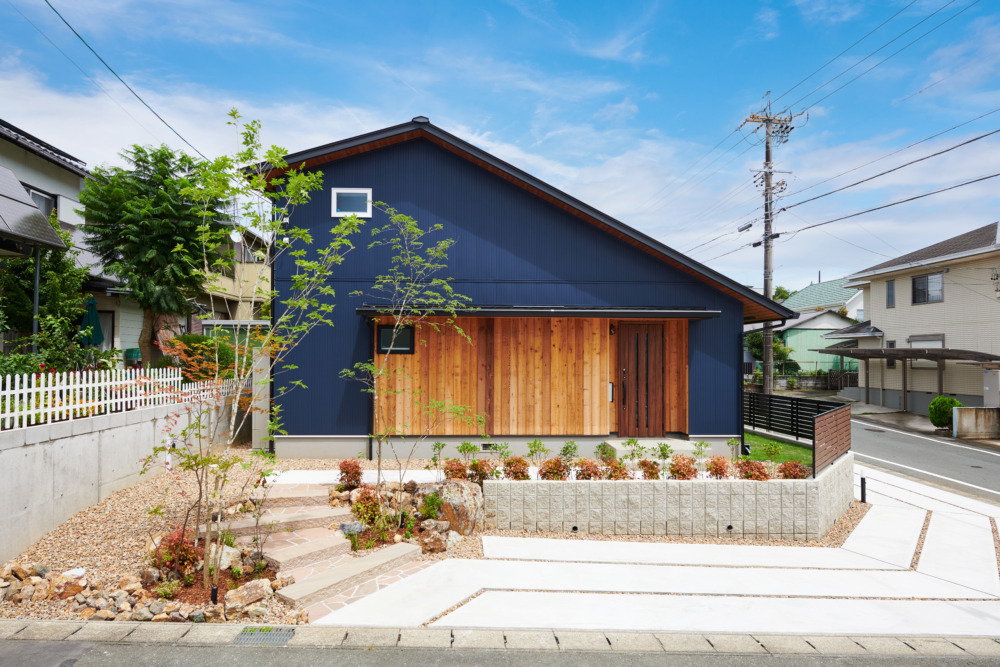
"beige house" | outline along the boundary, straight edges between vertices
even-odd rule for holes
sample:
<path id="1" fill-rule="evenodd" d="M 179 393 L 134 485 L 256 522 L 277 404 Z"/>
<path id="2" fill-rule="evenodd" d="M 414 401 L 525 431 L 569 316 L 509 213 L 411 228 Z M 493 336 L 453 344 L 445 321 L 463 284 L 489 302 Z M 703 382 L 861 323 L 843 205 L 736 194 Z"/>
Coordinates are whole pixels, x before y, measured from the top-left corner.
<path id="1" fill-rule="evenodd" d="M 856 340 L 857 348 L 824 351 L 863 360 L 858 387 L 843 390 L 846 397 L 869 402 L 925 414 L 930 401 L 940 394 L 954 396 L 968 406 L 983 406 L 984 382 L 1000 365 L 1000 241 L 997 222 L 896 258 L 851 275 L 846 286 L 862 291 L 867 321 L 827 334 L 824 338 L 841 341 L 840 346 Z"/>

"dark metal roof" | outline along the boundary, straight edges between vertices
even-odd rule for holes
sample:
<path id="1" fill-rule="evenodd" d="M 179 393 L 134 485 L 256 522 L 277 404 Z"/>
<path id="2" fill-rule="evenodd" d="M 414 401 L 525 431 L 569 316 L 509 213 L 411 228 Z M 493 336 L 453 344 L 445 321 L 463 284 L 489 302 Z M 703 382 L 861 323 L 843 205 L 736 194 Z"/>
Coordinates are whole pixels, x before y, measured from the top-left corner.
<path id="1" fill-rule="evenodd" d="M 823 335 L 823 338 L 832 338 L 830 339 L 845 338 L 880 337 L 884 334 L 879 328 L 871 326 L 871 321 L 869 320 L 834 331 Z"/>
<path id="2" fill-rule="evenodd" d="M 46 248 L 65 249 L 65 245 L 48 221 L 31 199 L 12 171 L 4 167 L 0 167 L 0 238 L 18 244 L 38 245 Z M 29 254 L 26 252 L 20 252 L 16 254 Z M 10 252 L 18 252 L 9 248 Z"/>
<path id="3" fill-rule="evenodd" d="M 86 163 L 7 122 L 0 119 L 0 137 L 5 139 L 31 152 L 40 157 L 82 177 L 86 177 L 90 175 L 86 167 Z"/>
<path id="4" fill-rule="evenodd" d="M 940 257 L 987 248 L 997 245 L 998 241 L 997 233 L 999 224 L 995 222 L 985 226 L 887 261 L 858 272 L 855 276 L 861 276 L 867 273 L 887 269 L 891 267 L 930 260 Z"/>
<path id="5" fill-rule="evenodd" d="M 631 308 L 576 306 L 491 306 L 480 307 L 471 306 L 467 308 L 456 310 L 457 314 L 465 316 L 500 317 L 592 317 L 626 319 L 707 319 L 719 317 L 722 311 L 696 308 Z M 383 315 L 390 311 L 389 307 L 370 304 L 365 304 L 357 308 L 356 313 L 365 316 L 374 316 Z"/>
<path id="6" fill-rule="evenodd" d="M 996 355 L 972 350 L 932 348 L 878 348 L 834 349 L 826 348 L 809 350 L 822 353 L 861 359 L 924 359 L 933 361 L 956 360 L 962 360 L 986 363 L 1000 361 L 1000 355 Z"/>
<path id="7" fill-rule="evenodd" d="M 562 208 L 594 225 L 705 282 L 744 303 L 744 322 L 783 320 L 797 318 L 797 313 L 777 303 L 642 233 L 479 148 L 431 124 L 426 117 L 418 116 L 409 122 L 287 155 L 285 160 L 291 168 L 306 163 L 312 167 L 402 142 L 422 139 L 430 141 L 464 158 Z"/>

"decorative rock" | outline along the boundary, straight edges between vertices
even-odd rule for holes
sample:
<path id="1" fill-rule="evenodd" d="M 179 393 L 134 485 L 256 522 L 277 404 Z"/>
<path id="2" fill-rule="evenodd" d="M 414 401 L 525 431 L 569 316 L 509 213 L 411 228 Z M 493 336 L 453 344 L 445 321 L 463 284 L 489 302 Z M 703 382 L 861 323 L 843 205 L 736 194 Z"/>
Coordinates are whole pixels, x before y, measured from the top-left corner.
<path id="1" fill-rule="evenodd" d="M 229 570 L 233 564 L 238 564 L 242 561 L 242 556 L 239 550 L 235 548 L 223 545 L 221 548 L 221 554 L 217 553 L 217 545 L 213 543 L 210 553 L 209 562 L 214 563 L 216 558 L 219 557 L 219 566 L 220 570 Z"/>
<path id="2" fill-rule="evenodd" d="M 110 621 L 115 619 L 115 613 L 109 609 L 103 609 L 98 611 L 93 615 L 92 620 Z"/>
<path id="3" fill-rule="evenodd" d="M 393 542 L 397 544 L 401 542 L 402 542 L 403 538 L 402 535 L 396 534 L 393 538 Z"/>
<path id="4" fill-rule="evenodd" d="M 62 575 L 54 581 L 54 585 L 52 589 L 52 597 L 64 600 L 79 595 L 87 588 L 88 584 L 87 580 L 81 577 L 66 576 Z"/>
<path id="5" fill-rule="evenodd" d="M 127 590 L 131 590 L 127 587 L 133 584 L 140 584 L 141 580 L 139 576 L 135 574 L 129 574 L 124 576 L 119 580 L 118 585 L 119 589 Z"/>
<path id="6" fill-rule="evenodd" d="M 206 615 L 204 611 L 199 609 L 196 609 L 189 615 L 188 620 L 194 623 L 206 623 Z"/>
<path id="7" fill-rule="evenodd" d="M 204 621 L 208 623 L 222 623 L 226 621 L 226 617 L 222 603 L 214 605 L 209 605 L 204 608 Z M 230 591 L 231 594 L 234 591 Z"/>
<path id="8" fill-rule="evenodd" d="M 49 574 L 50 570 L 49 566 L 45 564 L 39 563 L 33 563 L 30 567 L 29 573 L 31 576 L 35 576 L 43 578 Z"/>
<path id="9" fill-rule="evenodd" d="M 152 585 L 158 582 L 161 577 L 161 572 L 156 568 L 150 567 L 142 570 L 140 576 L 141 583 L 145 585 Z"/>
<path id="10" fill-rule="evenodd" d="M 119 613 L 114 617 L 114 621 L 118 622 L 119 621 L 128 621 L 130 617 L 130 612 L 124 611 Z"/>
<path id="11" fill-rule="evenodd" d="M 364 523 L 357 521 L 352 522 L 341 523 L 338 528 L 345 535 L 355 534 L 363 532 L 366 527 Z"/>
<path id="12" fill-rule="evenodd" d="M 34 595 L 35 591 L 35 586 L 31 584 L 25 584 L 20 590 L 18 597 L 21 601 L 30 601 Z"/>
<path id="13" fill-rule="evenodd" d="M 81 592 L 75 596 L 75 600 L 78 604 L 85 605 L 87 604 L 88 598 Z"/>
<path id="14" fill-rule="evenodd" d="M 356 503 L 362 493 L 363 489 L 359 487 L 359 488 L 355 489 L 350 492 L 349 499 L 350 505 Z"/>
<path id="15" fill-rule="evenodd" d="M 275 580 L 272 584 L 272 588 L 276 591 L 280 589 L 295 583 L 295 579 L 294 576 L 287 574 L 279 574 Z"/>
<path id="16" fill-rule="evenodd" d="M 30 571 L 23 565 L 19 562 L 15 562 L 10 563 L 11 572 L 18 580 L 23 581 L 27 579 L 31 576 Z"/>
<path id="17" fill-rule="evenodd" d="M 450 530 L 450 522 L 443 520 L 437 520 L 437 526 L 436 530 L 443 535 L 447 535 Z"/>
<path id="18" fill-rule="evenodd" d="M 13 578 L 7 587 L 0 589 L 0 599 L 9 600 L 15 600 L 19 593 L 22 587 L 22 583 L 19 579 Z"/>
<path id="19" fill-rule="evenodd" d="M 77 567 L 66 571 L 62 573 L 62 576 L 73 577 L 80 577 L 84 576 L 86 572 L 85 568 L 81 567 Z"/>
<path id="20" fill-rule="evenodd" d="M 484 501 L 482 491 L 478 485 L 465 480 L 445 480 L 444 482 L 419 485 L 414 501 L 418 504 L 422 504 L 427 495 L 436 492 L 443 502 L 440 511 L 440 517 L 450 523 L 450 528 L 464 535 L 469 535 L 482 526 Z"/>
<path id="21" fill-rule="evenodd" d="M 131 615 L 131 620 L 143 622 L 152 620 L 154 615 L 146 609 L 141 607 L 133 611 Z"/>
<path id="22" fill-rule="evenodd" d="M 452 547 L 456 545 L 461 542 L 464 538 L 462 535 L 454 531 L 449 531 L 447 539 L 447 546 Z"/>
<path id="23" fill-rule="evenodd" d="M 249 607 L 246 611 L 246 615 L 250 618 L 261 618 L 266 615 L 268 611 L 268 607 L 262 603 L 258 603 Z"/>
<path id="24" fill-rule="evenodd" d="M 427 519 L 420 523 L 421 530 L 427 532 L 438 532 L 438 522 L 433 519 Z"/>
<path id="25" fill-rule="evenodd" d="M 188 622 L 188 620 L 178 612 L 173 612 L 169 614 L 168 621 L 171 622 Z M 202 621 L 204 618 L 202 615 Z"/>
<path id="26" fill-rule="evenodd" d="M 381 490 L 384 492 L 394 493 L 399 491 L 402 489 L 402 485 L 398 482 L 390 482 L 386 481 L 388 482 L 383 482 Z"/>
<path id="27" fill-rule="evenodd" d="M 163 614 L 166 610 L 166 605 L 159 601 L 155 601 L 149 606 L 149 610 L 151 614 L 156 615 Z"/>
<path id="28" fill-rule="evenodd" d="M 155 615 L 151 618 L 151 622 L 166 622 L 169 620 L 169 616 L 165 613 L 160 613 L 162 614 Z"/>
<path id="29" fill-rule="evenodd" d="M 407 493 L 414 494 L 416 493 L 418 486 L 417 482 L 413 480 L 405 482 L 404 489 Z"/>
<path id="30" fill-rule="evenodd" d="M 82 620 L 88 620 L 98 612 L 94 609 L 89 607 L 85 607 L 82 611 L 80 616 Z"/>
<path id="31" fill-rule="evenodd" d="M 308 610 L 301 610 L 298 615 L 298 620 L 297 618 L 299 624 L 309 624 L 309 614 Z"/>
<path id="32" fill-rule="evenodd" d="M 421 546 L 423 553 L 439 553 L 447 550 L 447 544 L 443 536 L 439 533 L 435 531 L 427 531 L 421 535 Z"/>
<path id="33" fill-rule="evenodd" d="M 242 613 L 252 604 L 269 598 L 274 594 L 270 581 L 266 579 L 258 579 L 249 582 L 238 588 L 227 592 L 225 598 L 225 616 L 230 619 L 238 617 Z"/>

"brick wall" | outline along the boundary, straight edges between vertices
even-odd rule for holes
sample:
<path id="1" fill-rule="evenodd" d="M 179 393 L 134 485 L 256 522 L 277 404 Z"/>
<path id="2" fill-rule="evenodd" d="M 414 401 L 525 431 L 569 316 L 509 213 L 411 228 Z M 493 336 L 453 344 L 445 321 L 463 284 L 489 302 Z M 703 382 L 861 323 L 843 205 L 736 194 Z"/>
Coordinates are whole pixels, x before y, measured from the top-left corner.
<path id="1" fill-rule="evenodd" d="M 832 411 L 825 413 L 814 418 L 815 430 L 815 466 L 817 472 L 821 471 L 843 454 L 851 450 L 851 416 L 850 405 L 845 405 Z"/>
<path id="2" fill-rule="evenodd" d="M 853 456 L 849 454 L 824 469 L 815 479 L 755 481 L 746 480 L 572 481 L 485 481 L 485 525 L 491 529 L 588 534 L 606 534 L 741 537 L 764 539 L 813 540 L 824 536 L 853 501 Z"/>

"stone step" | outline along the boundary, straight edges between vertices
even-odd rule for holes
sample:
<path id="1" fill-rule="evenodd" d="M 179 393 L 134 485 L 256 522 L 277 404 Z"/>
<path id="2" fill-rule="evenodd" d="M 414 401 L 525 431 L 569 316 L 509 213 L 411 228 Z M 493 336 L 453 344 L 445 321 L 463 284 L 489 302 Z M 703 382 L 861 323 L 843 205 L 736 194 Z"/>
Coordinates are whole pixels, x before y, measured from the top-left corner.
<path id="1" fill-rule="evenodd" d="M 337 485 L 309 484 L 276 484 L 268 493 L 265 503 L 265 508 L 273 508 L 295 506 L 329 506 L 329 490 Z"/>
<path id="2" fill-rule="evenodd" d="M 332 533 L 329 536 L 311 540 L 303 544 L 288 546 L 271 551 L 266 548 L 264 556 L 270 567 L 277 572 L 286 571 L 305 566 L 324 560 L 330 559 L 350 551 L 351 547 L 350 541 L 346 538 Z"/>
<path id="3" fill-rule="evenodd" d="M 265 514 L 260 521 L 263 530 L 264 524 L 275 523 L 269 529 L 274 534 L 306 528 L 326 527 L 335 522 L 353 521 L 349 508 L 315 508 L 305 507 L 300 511 L 295 511 L 276 514 Z M 227 528 L 236 536 L 245 536 L 254 534 L 256 522 L 254 518 L 234 520 Z M 204 536 L 204 527 L 199 533 Z"/>
<path id="4" fill-rule="evenodd" d="M 296 609 L 302 609 L 328 598 L 415 559 L 419 557 L 421 551 L 418 546 L 401 542 L 363 557 L 358 558 L 320 574 L 316 574 L 279 590 L 276 594 L 281 601 Z"/>

